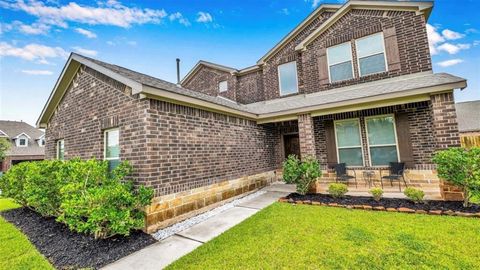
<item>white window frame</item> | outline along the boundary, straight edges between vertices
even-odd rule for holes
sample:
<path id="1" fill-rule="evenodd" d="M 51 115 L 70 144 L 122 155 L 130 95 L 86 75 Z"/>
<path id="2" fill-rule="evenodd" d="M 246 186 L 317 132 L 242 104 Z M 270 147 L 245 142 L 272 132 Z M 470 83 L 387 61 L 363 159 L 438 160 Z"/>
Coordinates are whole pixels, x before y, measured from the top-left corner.
<path id="1" fill-rule="evenodd" d="M 19 136 L 16 140 L 16 146 L 19 147 L 28 147 L 28 138 L 25 136 Z M 25 141 L 25 144 L 21 144 L 22 139 L 23 140 Z"/>
<path id="2" fill-rule="evenodd" d="M 356 168 L 365 167 L 365 159 L 363 143 L 362 132 L 362 128 L 360 118 L 347 118 L 349 119 L 335 120 L 334 123 L 334 131 L 335 137 L 336 149 L 337 159 L 338 163 L 341 163 L 339 153 L 339 149 L 344 149 L 353 148 L 357 146 L 351 147 L 353 146 L 345 147 L 339 147 L 336 129 L 336 123 L 343 122 L 348 122 L 354 120 L 358 122 L 359 133 L 360 139 L 360 146 L 362 154 L 362 164 L 361 166 L 357 165 L 351 166 L 348 165 L 346 166 Z"/>
<path id="3" fill-rule="evenodd" d="M 376 165 L 374 166 L 372 163 L 371 156 L 370 147 L 395 146 L 394 145 L 396 146 L 397 158 L 397 162 L 400 162 L 400 156 L 398 142 L 396 124 L 395 114 L 384 114 L 380 115 L 370 116 L 364 118 L 367 143 L 368 158 L 369 164 L 371 167 L 384 167 L 389 165 Z M 371 145 L 369 141 L 369 137 L 367 119 L 385 117 L 391 117 L 389 116 L 393 117 L 393 123 L 395 140 L 395 144 L 387 144 Z"/>
<path id="4" fill-rule="evenodd" d="M 355 40 L 355 46 L 357 50 L 357 62 L 358 72 L 360 77 L 368 76 L 381 73 L 388 72 L 388 65 L 386 53 L 385 41 L 384 37 L 383 32 L 377 32 L 379 33 L 372 34 Z M 385 65 L 385 71 L 375 72 L 377 73 L 371 73 L 366 75 L 362 75 L 361 72 L 360 63 L 360 59 L 376 55 L 381 53 L 376 53 L 367 55 L 360 58 L 358 54 L 358 41 L 372 36 L 374 35 L 381 35 L 382 45 L 384 57 Z"/>
<path id="5" fill-rule="evenodd" d="M 38 140 L 38 143 L 39 147 L 45 147 L 45 143 L 46 143 L 44 138 L 42 138 Z"/>
<path id="6" fill-rule="evenodd" d="M 299 92 L 298 75 L 297 64 L 295 60 L 293 61 L 292 61 L 280 64 L 277 67 L 277 71 L 278 83 L 280 95 L 281 96 L 296 94 Z M 296 92 L 291 93 L 287 93 L 283 94 L 281 82 L 280 67 L 287 64 L 291 64 L 292 62 L 294 65 L 295 74 L 296 82 Z"/>
<path id="7" fill-rule="evenodd" d="M 59 152 L 60 148 L 60 144 L 62 141 L 63 147 L 63 158 L 61 160 L 65 160 L 65 144 L 64 139 L 59 139 L 58 141 L 57 139 L 56 146 L 56 158 L 60 160 L 60 155 L 59 156 L 60 150 Z"/>
<path id="8" fill-rule="evenodd" d="M 104 160 L 120 160 L 120 154 L 119 152 L 119 156 L 115 158 L 108 158 L 106 157 L 107 151 L 107 133 L 113 131 L 118 131 L 119 135 L 119 146 L 120 144 L 120 129 L 118 128 L 110 128 L 112 129 L 108 129 L 104 130 L 103 134 L 104 140 L 104 155 Z"/>
<path id="9" fill-rule="evenodd" d="M 221 80 L 223 81 L 219 81 L 218 84 L 219 93 L 226 92 L 228 91 L 228 80 Z M 221 84 L 224 83 L 226 84 L 226 89 L 224 90 L 221 89 Z"/>
<path id="10" fill-rule="evenodd" d="M 350 80 L 356 78 L 355 74 L 353 56 L 351 40 L 347 42 L 341 43 L 327 48 L 326 50 L 326 54 L 327 66 L 329 78 L 329 83 L 336 83 Z M 330 70 L 330 66 L 331 66 L 347 62 L 347 61 L 330 64 L 328 58 L 328 50 L 332 48 L 346 44 L 348 43 L 350 45 L 349 47 L 349 51 L 351 58 L 350 63 L 351 61 L 352 71 L 352 78 L 343 80 L 336 81 L 332 82 Z"/>

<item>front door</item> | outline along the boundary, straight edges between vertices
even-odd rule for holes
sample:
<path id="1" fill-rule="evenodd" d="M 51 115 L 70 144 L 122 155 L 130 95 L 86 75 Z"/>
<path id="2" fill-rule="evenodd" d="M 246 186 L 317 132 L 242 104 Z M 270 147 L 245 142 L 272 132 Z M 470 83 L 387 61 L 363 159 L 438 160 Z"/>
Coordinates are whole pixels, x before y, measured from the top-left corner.
<path id="1" fill-rule="evenodd" d="M 298 157 L 300 157 L 300 153 L 299 136 L 298 134 L 287 134 L 289 135 L 284 135 L 284 142 L 285 158 L 289 157 L 288 156 L 293 154 L 297 156 Z"/>

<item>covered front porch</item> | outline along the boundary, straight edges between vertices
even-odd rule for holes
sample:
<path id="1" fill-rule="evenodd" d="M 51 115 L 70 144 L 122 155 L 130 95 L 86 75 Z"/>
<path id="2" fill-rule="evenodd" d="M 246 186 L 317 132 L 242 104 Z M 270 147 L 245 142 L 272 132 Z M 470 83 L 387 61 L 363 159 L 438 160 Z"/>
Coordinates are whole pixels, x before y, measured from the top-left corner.
<path id="1" fill-rule="evenodd" d="M 409 102 L 400 99 L 397 105 L 392 101 L 388 104 L 370 104 L 368 108 L 363 106 L 353 106 L 327 111 L 321 111 L 298 115 L 296 120 L 283 121 L 272 124 L 276 141 L 276 160 L 279 167 L 288 155 L 294 154 L 302 158 L 313 156 L 319 161 L 323 172 L 322 176 L 312 188 L 310 192 L 325 193 L 330 183 L 339 182 L 347 183 L 351 195 L 369 196 L 368 191 L 374 187 L 381 187 L 387 197 L 402 197 L 406 187 L 414 187 L 424 190 L 427 199 L 462 199 L 457 189 L 445 185 L 438 179 L 434 165 L 431 160 L 435 151 L 449 147 L 460 146 L 452 92 L 430 95 L 426 99 Z M 391 174 L 389 167 L 391 162 L 403 163 L 402 178 L 396 179 L 387 178 Z M 349 177 L 348 181 L 340 181 L 334 166 L 345 162 Z"/>

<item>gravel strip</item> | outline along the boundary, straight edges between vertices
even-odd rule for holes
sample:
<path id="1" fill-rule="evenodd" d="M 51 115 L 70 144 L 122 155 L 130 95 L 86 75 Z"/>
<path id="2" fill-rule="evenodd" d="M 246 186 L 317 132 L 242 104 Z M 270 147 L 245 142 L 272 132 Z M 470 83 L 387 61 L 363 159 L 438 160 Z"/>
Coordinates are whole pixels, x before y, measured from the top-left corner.
<path id="1" fill-rule="evenodd" d="M 193 217 L 160 230 L 151 235 L 157 240 L 162 240 L 177 233 L 189 228 L 208 219 L 209 218 L 234 207 L 242 203 L 250 200 L 266 193 L 266 191 L 258 191 L 256 192 L 228 203 L 221 206 L 213 209 L 209 211 Z"/>

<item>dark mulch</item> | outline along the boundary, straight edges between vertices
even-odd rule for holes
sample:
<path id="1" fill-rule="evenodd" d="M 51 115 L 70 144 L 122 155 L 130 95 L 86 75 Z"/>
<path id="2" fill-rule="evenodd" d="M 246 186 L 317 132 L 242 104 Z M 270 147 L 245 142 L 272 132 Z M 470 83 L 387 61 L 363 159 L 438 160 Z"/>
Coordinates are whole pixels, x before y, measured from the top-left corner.
<path id="1" fill-rule="evenodd" d="M 311 194 L 301 195 L 297 193 L 291 193 L 285 198 L 295 201 L 303 201 L 308 200 L 323 203 L 335 203 L 345 205 L 369 205 L 373 207 L 380 206 L 387 208 L 408 208 L 416 210 L 421 210 L 430 211 L 428 210 L 457 211 L 467 213 L 476 213 L 480 212 L 480 205 L 473 205 L 467 208 L 463 207 L 463 202 L 437 201 L 426 201 L 423 203 L 416 204 L 409 200 L 405 199 L 387 198 L 383 198 L 377 203 L 372 197 L 358 196 L 346 196 L 342 198 L 333 198 L 332 196 L 325 194 Z"/>
<path id="2" fill-rule="evenodd" d="M 151 236 L 141 231 L 134 232 L 128 237 L 115 236 L 104 240 L 95 240 L 92 236 L 76 233 L 69 230 L 64 224 L 56 222 L 54 218 L 46 218 L 31 210 L 26 208 L 19 208 L 0 213 L 4 218 L 22 231 L 43 255 L 58 269 L 99 268 L 106 265 L 145 247 L 156 242 Z"/>

